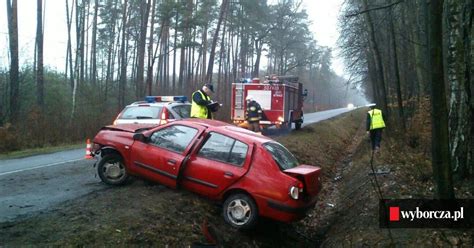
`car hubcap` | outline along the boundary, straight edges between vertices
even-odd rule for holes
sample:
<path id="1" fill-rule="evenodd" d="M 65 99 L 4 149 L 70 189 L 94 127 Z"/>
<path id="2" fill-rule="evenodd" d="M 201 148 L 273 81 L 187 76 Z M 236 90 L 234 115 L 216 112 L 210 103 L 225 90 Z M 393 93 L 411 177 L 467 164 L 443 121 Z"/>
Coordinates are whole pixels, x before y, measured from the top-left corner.
<path id="1" fill-rule="evenodd" d="M 249 204 L 245 201 L 240 199 L 236 199 L 231 202 L 227 210 L 227 214 L 231 222 L 237 225 L 242 225 L 246 223 L 250 218 L 251 214 L 251 210 Z"/>
<path id="2" fill-rule="evenodd" d="M 105 174 L 106 174 L 108 178 L 112 178 L 115 179 L 121 176 L 123 173 L 122 168 L 124 167 L 121 167 L 120 162 L 116 162 L 114 163 L 110 163 L 105 166 Z"/>

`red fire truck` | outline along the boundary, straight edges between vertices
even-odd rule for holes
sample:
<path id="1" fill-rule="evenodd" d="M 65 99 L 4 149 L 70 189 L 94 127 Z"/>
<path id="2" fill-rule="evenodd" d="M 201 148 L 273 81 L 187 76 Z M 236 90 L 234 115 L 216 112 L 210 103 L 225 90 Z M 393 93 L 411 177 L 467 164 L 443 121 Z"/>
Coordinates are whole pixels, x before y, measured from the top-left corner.
<path id="1" fill-rule="evenodd" d="M 272 126 L 274 125 L 278 128 L 282 128 L 291 129 L 293 123 L 295 123 L 295 129 L 299 129 L 303 122 L 303 106 L 304 94 L 302 84 L 298 81 L 298 77 L 294 76 L 273 76 L 266 78 L 261 84 L 259 79 L 254 79 L 247 83 L 243 81 L 239 83 L 233 83 L 232 88 L 231 115 L 231 119 L 235 124 L 240 125 L 245 123 L 246 97 L 250 96 L 259 103 L 263 110 L 264 117 L 259 123 L 264 127 Z"/>

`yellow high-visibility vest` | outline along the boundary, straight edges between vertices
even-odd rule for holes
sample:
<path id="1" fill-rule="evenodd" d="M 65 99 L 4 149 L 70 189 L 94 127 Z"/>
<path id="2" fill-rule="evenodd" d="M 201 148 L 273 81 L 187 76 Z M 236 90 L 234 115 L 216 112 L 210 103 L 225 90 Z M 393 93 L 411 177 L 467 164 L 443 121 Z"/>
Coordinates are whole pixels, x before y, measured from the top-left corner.
<path id="1" fill-rule="evenodd" d="M 378 109 L 373 109 L 367 112 L 370 116 L 371 120 L 370 126 L 370 130 L 382 128 L 386 127 L 382 116 L 382 111 Z"/>
<path id="2" fill-rule="evenodd" d="M 195 91 L 192 95 L 192 99 L 191 114 L 190 116 L 194 118 L 198 118 L 207 119 L 208 114 L 208 110 L 207 106 L 202 106 L 198 104 L 194 101 L 194 94 L 199 93 L 197 94 L 201 94 L 202 99 L 209 101 L 212 99 L 208 96 L 204 94 L 199 90 L 197 91 Z"/>

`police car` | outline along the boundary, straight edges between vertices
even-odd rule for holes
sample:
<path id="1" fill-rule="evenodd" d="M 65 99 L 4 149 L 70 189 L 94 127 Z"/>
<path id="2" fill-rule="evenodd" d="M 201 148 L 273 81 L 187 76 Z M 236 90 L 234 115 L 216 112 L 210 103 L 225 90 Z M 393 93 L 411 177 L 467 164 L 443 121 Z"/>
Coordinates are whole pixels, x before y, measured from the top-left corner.
<path id="1" fill-rule="evenodd" d="M 187 96 L 146 96 L 144 101 L 135 102 L 125 107 L 117 117 L 113 123 L 114 125 L 121 124 L 155 124 L 162 125 L 174 120 L 189 118 L 190 117 L 191 105 L 187 100 Z"/>

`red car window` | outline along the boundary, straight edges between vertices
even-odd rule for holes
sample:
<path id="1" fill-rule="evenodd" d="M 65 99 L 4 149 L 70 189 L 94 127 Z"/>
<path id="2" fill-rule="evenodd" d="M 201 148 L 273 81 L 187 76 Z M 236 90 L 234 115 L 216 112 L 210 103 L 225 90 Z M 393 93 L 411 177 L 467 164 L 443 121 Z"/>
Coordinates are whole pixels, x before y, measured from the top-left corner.
<path id="1" fill-rule="evenodd" d="M 229 137 L 215 132 L 211 132 L 209 137 L 206 142 L 202 147 L 198 154 L 198 156 L 212 160 L 215 160 L 239 166 L 242 166 L 245 160 L 248 148 L 248 145 Z"/>
<path id="2" fill-rule="evenodd" d="M 231 153 L 229 159 L 229 163 L 242 166 L 246 158 L 247 153 L 248 149 L 248 145 L 243 143 L 239 141 L 236 141 L 231 151 Z"/>
<path id="3" fill-rule="evenodd" d="M 178 125 L 174 125 L 159 130 L 153 133 L 150 138 L 150 144 L 180 153 L 184 152 L 189 144 L 197 133 L 198 131 L 197 129 L 186 126 Z"/>
<path id="4" fill-rule="evenodd" d="M 269 142 L 262 144 L 265 148 L 272 156 L 275 161 L 279 166 L 282 170 L 284 170 L 296 167 L 300 164 L 299 163 L 292 153 L 289 151 L 283 146 L 275 142 Z"/>

